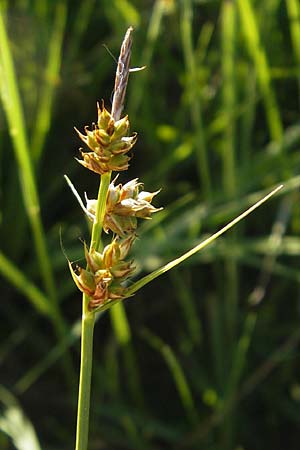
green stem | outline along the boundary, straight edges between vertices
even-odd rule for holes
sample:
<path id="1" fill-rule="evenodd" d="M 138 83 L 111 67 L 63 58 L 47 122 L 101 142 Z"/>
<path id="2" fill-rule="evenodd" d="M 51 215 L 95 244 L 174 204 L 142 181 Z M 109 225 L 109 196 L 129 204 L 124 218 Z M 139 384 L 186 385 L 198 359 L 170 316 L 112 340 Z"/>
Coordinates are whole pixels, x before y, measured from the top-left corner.
<path id="1" fill-rule="evenodd" d="M 79 384 L 78 407 L 77 421 L 76 438 L 76 445 L 75 450 L 86 450 L 88 443 L 89 419 L 90 402 L 91 380 L 93 354 L 93 334 L 95 319 L 95 314 L 88 311 L 88 306 L 89 298 L 83 295 L 83 310 L 82 325 L 81 348 L 80 379 Z"/>
<path id="2" fill-rule="evenodd" d="M 93 248 L 98 251 L 101 247 L 101 236 L 106 207 L 106 199 L 111 177 L 111 171 L 102 175 L 98 193 L 97 207 L 95 217 L 94 223 L 92 229 L 92 234 L 90 248 Z"/>
<path id="3" fill-rule="evenodd" d="M 95 321 L 95 313 L 88 310 L 89 298 L 83 293 L 83 308 L 82 321 L 81 344 L 81 352 L 80 373 L 77 418 L 76 441 L 75 450 L 86 450 L 88 443 L 89 421 L 90 400 L 93 350 L 93 333 Z M 101 236 L 106 206 L 106 199 L 111 176 L 111 172 L 102 175 L 99 188 L 96 212 L 92 230 L 91 244 L 90 247 L 98 251 L 101 246 Z"/>

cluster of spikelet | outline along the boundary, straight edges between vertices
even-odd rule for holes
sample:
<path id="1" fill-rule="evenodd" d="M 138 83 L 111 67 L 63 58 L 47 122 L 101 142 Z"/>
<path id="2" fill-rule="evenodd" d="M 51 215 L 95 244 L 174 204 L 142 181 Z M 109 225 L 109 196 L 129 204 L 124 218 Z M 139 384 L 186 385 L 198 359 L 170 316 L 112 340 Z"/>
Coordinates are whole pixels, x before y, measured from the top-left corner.
<path id="1" fill-rule="evenodd" d="M 70 263 L 70 269 L 73 279 L 80 290 L 89 297 L 89 310 L 95 310 L 111 300 L 126 298 L 126 286 L 124 282 L 133 274 L 135 267 L 132 261 L 126 259 L 136 236 L 137 218 L 151 219 L 151 214 L 160 210 L 151 204 L 153 198 L 159 191 L 152 193 L 143 191 L 143 185 L 135 179 L 123 185 L 111 182 L 107 194 L 103 228 L 106 233 L 113 232 L 112 242 L 104 248 L 102 252 L 97 251 L 92 246 L 89 250 L 85 245 L 86 270 L 76 265 L 75 271 Z M 93 124 L 92 131 L 85 127 L 85 135 L 76 130 L 83 142 L 88 146 L 91 151 L 86 152 L 81 149 L 82 159 L 77 161 L 88 169 L 101 175 L 113 171 L 122 171 L 127 169 L 130 158 L 128 153 L 136 142 L 137 134 L 128 138 L 129 124 L 128 115 L 116 122 L 103 105 L 98 105 L 98 119 L 97 124 Z M 98 200 L 87 199 L 86 214 L 94 222 Z"/>
<path id="2" fill-rule="evenodd" d="M 86 136 L 75 129 L 82 141 L 88 146 L 91 151 L 85 152 L 81 150 L 82 160 L 77 161 L 87 168 L 101 175 L 110 171 L 123 171 L 128 169 L 128 163 L 130 158 L 127 154 L 134 145 L 137 139 L 137 134 L 135 133 L 131 136 L 127 136 L 129 128 L 129 121 L 127 116 L 117 121 L 115 121 L 109 112 L 105 109 L 103 101 L 101 105 L 97 104 L 98 114 L 98 118 L 97 123 L 94 123 L 92 131 L 85 127 Z"/>

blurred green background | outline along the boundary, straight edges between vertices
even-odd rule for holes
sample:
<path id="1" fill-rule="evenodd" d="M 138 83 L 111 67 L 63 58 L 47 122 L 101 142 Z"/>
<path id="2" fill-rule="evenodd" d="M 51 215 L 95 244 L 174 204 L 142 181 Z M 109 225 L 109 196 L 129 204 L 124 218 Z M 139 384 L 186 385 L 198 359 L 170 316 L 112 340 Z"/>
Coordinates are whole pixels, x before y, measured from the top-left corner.
<path id="1" fill-rule="evenodd" d="M 194 449 L 219 450 L 298 449 L 300 434 L 300 327 L 300 237 L 299 171 L 300 165 L 300 4 L 298 0 L 57 0 L 0 0 L 0 224 L 1 234 L 0 269 L 1 282 L 0 373 L 0 450 L 74 449 L 80 342 L 81 296 L 71 279 L 62 247 L 71 260 L 82 262 L 82 240 L 89 238 L 88 225 L 62 175 L 68 174 L 82 196 L 96 197 L 99 178 L 76 163 L 80 142 L 73 129 L 96 121 L 96 101 L 103 99 L 110 108 L 116 65 L 111 53 L 117 58 L 124 34 L 129 24 L 135 27 L 132 60 L 132 67 L 146 65 L 148 69 L 130 75 L 125 112 L 129 114 L 132 130 L 140 133 L 128 173 L 121 173 L 121 183 L 138 176 L 148 190 L 163 189 L 153 203 L 165 209 L 140 226 L 134 253 L 140 277 L 176 257 L 218 229 L 282 181 L 285 189 L 225 236 L 175 270 L 155 280 L 133 298 L 99 318 L 95 332 L 90 434 L 90 449 Z"/>

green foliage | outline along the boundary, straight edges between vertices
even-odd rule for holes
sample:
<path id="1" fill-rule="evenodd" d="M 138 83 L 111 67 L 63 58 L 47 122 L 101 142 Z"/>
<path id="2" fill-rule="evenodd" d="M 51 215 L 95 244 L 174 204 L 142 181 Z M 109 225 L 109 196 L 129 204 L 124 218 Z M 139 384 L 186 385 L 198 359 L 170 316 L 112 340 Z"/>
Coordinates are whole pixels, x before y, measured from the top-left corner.
<path id="1" fill-rule="evenodd" d="M 0 51 L 1 135 L 0 146 L 1 306 L 0 357 L 1 383 L 14 394 L 33 424 L 43 449 L 73 449 L 76 411 L 75 387 L 78 378 L 81 301 L 68 270 L 63 250 L 70 260 L 84 265 L 81 240 L 86 239 L 88 225 L 62 176 L 68 173 L 82 197 L 85 189 L 89 198 L 97 197 L 98 177 L 92 176 L 75 162 L 81 144 L 72 127 L 82 130 L 96 116 L 96 102 L 104 98 L 108 109 L 116 63 L 103 45 L 116 57 L 127 25 L 135 26 L 132 67 L 146 65 L 147 69 L 130 75 L 125 111 L 129 114 L 132 130 L 140 134 L 128 174 L 119 176 L 122 183 L 139 176 L 151 192 L 162 188 L 158 203 L 167 207 L 141 226 L 134 250 L 139 278 L 175 258 L 215 232 L 281 182 L 286 189 L 232 231 L 167 275 L 160 277 L 108 314 L 98 315 L 95 339 L 90 448 L 139 449 L 198 448 L 226 450 L 241 448 L 298 449 L 299 432 L 299 368 L 297 349 L 300 339 L 298 306 L 300 238 L 299 178 L 300 156 L 300 56 L 299 51 L 300 9 L 297 0 L 229 0 L 201 1 L 185 0 L 127 1 L 89 0 L 0 0 Z M 11 448 L 7 435 L 0 435 L 0 448 Z"/>

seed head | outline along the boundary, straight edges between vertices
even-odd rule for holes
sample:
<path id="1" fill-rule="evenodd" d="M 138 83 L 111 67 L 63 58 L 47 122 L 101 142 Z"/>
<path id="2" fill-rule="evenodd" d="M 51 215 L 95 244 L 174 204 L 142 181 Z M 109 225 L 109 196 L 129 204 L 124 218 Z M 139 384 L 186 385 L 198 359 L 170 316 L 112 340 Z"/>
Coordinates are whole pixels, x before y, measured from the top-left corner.
<path id="1" fill-rule="evenodd" d="M 101 105 L 97 104 L 98 114 L 97 124 L 93 124 L 91 131 L 87 125 L 84 129 L 86 134 L 82 133 L 75 128 L 81 140 L 88 146 L 91 151 L 86 152 L 81 150 L 82 159 L 77 159 L 79 163 L 90 170 L 99 174 L 103 174 L 110 171 L 122 171 L 127 169 L 130 158 L 127 154 L 134 145 L 137 139 L 137 134 L 135 133 L 131 136 L 127 136 L 129 129 L 129 124 L 128 115 L 119 120 L 115 121 L 110 113 L 105 109 L 103 101 Z"/>
<path id="2" fill-rule="evenodd" d="M 143 185 L 142 183 L 138 182 L 138 179 L 134 179 L 123 185 L 121 184 L 115 185 L 113 181 L 109 187 L 106 205 L 106 215 L 105 213 L 103 228 L 107 234 L 110 230 L 118 236 L 125 237 L 135 232 L 137 225 L 137 218 L 150 219 L 152 214 L 161 210 L 163 208 L 156 208 L 151 204 L 153 197 L 161 191 L 152 192 L 142 191 Z M 95 216 L 97 200 L 87 199 L 87 210 L 90 214 L 90 216 Z"/>
<path id="3" fill-rule="evenodd" d="M 98 252 L 93 248 L 89 251 L 85 245 L 85 256 L 87 264 L 87 269 L 76 266 L 75 271 L 69 262 L 69 267 L 74 281 L 79 290 L 86 294 L 90 298 L 89 307 L 91 310 L 99 307 L 111 300 L 125 298 L 127 288 L 122 284 L 135 270 L 132 261 L 125 261 L 135 237 L 132 235 L 124 239 L 114 238 L 112 242 L 104 248 L 103 252 Z"/>

